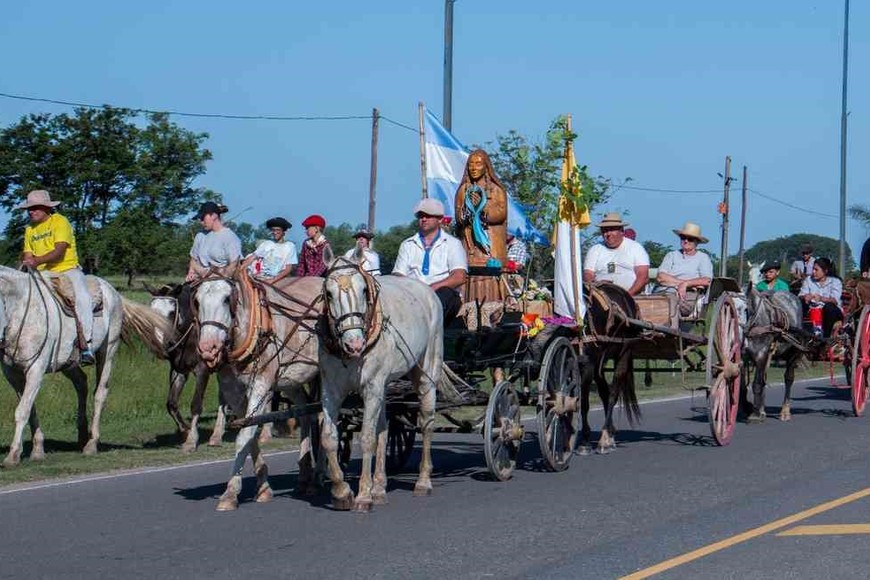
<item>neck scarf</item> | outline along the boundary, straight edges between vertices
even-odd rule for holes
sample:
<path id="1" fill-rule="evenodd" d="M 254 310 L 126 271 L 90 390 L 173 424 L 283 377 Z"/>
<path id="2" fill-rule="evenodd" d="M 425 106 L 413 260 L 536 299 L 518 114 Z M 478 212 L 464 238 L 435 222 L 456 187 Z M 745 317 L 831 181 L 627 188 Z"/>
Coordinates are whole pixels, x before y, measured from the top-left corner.
<path id="1" fill-rule="evenodd" d="M 436 230 L 436 234 L 431 243 L 427 245 L 422 233 L 417 233 L 424 248 L 424 255 L 421 270 L 424 275 L 428 275 L 430 270 L 430 253 L 431 249 L 440 237 L 441 230 L 440 228 Z"/>

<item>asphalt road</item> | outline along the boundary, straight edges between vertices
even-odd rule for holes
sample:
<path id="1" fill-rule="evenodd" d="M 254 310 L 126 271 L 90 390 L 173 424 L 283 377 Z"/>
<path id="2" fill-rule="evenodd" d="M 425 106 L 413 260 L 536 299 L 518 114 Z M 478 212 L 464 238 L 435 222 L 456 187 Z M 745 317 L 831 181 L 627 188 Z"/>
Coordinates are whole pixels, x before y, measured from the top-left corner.
<path id="1" fill-rule="evenodd" d="M 276 497 L 270 504 L 253 504 L 253 478 L 246 479 L 241 508 L 232 514 L 213 511 L 230 469 L 224 462 L 1 490 L 0 578 L 189 578 L 290 577 L 347 578 L 615 578 L 667 562 L 662 578 L 867 578 L 870 564 L 867 535 L 778 535 L 800 526 L 870 524 L 870 418 L 852 418 L 848 391 L 829 388 L 825 379 L 797 385 L 791 423 L 776 420 L 782 389 L 772 388 L 766 424 L 739 424 L 732 444 L 726 448 L 713 447 L 703 408 L 703 397 L 645 404 L 643 422 L 633 429 L 620 420 L 619 447 L 611 455 L 575 457 L 569 470 L 559 473 L 541 472 L 537 443 L 530 428 L 518 471 L 508 483 L 493 482 L 487 477 L 480 436 L 441 435 L 436 438 L 434 492 L 430 498 L 412 498 L 413 472 L 391 479 L 388 504 L 367 515 L 331 511 L 328 493 L 312 501 L 294 498 L 295 453 L 279 453 L 268 458 Z M 700 556 L 676 558 L 717 542 Z M 801 512 L 840 498 L 846 498 L 808 514 Z M 865 496 L 845 497 L 864 489 Z"/>

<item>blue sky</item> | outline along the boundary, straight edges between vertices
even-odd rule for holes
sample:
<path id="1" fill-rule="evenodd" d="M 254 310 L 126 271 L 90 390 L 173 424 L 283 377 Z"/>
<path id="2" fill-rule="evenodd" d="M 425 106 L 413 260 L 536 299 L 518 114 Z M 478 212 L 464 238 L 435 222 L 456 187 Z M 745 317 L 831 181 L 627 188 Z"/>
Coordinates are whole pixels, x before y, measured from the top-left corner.
<path id="1" fill-rule="evenodd" d="M 675 190 L 720 190 L 725 155 L 732 155 L 732 199 L 739 198 L 741 167 L 747 164 L 751 189 L 797 206 L 835 216 L 839 210 L 839 155 L 843 2 L 828 0 L 738 0 L 727 2 L 616 0 L 610 2 L 572 1 L 457 0 L 455 5 L 453 131 L 465 144 L 486 142 L 511 129 L 538 138 L 557 114 L 572 113 L 577 131 L 576 156 L 593 174 L 632 181 L 631 186 Z M 440 116 L 442 108 L 443 0 L 297 2 L 153 1 L 148 3 L 84 2 L 17 2 L 4 6 L 0 29 L 0 50 L 5 55 L 0 92 L 79 102 L 191 112 L 255 115 L 369 115 L 373 106 L 395 121 L 416 127 L 416 102 L 423 101 Z M 208 132 L 214 158 L 200 184 L 220 191 L 238 219 L 257 223 L 280 213 L 296 224 L 291 237 L 301 239 L 300 221 L 309 213 L 321 213 L 332 223 L 366 221 L 368 203 L 370 124 L 368 120 L 292 122 L 173 118 L 186 129 Z M 622 189 L 605 209 L 627 211 L 641 238 L 673 244 L 672 230 L 687 220 L 698 221 L 718 253 L 718 193 L 678 194 Z M 868 203 L 870 139 L 868 62 L 870 58 L 870 5 L 852 2 L 850 41 L 849 203 Z M 405 222 L 420 191 L 418 136 L 410 131 L 383 121 L 380 134 L 377 228 Z M 751 192 L 748 208 L 747 244 L 802 231 L 838 237 L 839 219 L 788 208 Z M 0 124 L 7 125 L 32 112 L 64 113 L 68 107 L 0 98 Z M 868 232 L 849 220 L 847 240 L 856 252 Z M 739 204 L 733 203 L 731 249 L 737 249 Z"/>

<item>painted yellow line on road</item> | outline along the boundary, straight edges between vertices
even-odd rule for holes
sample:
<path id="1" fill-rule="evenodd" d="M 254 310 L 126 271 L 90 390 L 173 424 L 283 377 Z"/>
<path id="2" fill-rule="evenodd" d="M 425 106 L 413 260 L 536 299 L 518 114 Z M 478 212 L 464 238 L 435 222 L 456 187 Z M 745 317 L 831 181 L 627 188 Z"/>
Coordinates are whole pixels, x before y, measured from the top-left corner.
<path id="1" fill-rule="evenodd" d="M 622 580 L 640 580 L 693 561 L 749 540 L 788 526 L 808 518 L 863 498 L 870 496 L 870 487 L 838 499 L 827 502 L 812 508 L 747 531 L 662 562 L 653 566 L 623 577 Z"/>
<path id="2" fill-rule="evenodd" d="M 838 525 L 814 525 L 798 526 L 780 533 L 776 536 L 796 536 L 819 535 L 836 535 L 859 534 L 870 534 L 870 524 L 840 524 Z"/>

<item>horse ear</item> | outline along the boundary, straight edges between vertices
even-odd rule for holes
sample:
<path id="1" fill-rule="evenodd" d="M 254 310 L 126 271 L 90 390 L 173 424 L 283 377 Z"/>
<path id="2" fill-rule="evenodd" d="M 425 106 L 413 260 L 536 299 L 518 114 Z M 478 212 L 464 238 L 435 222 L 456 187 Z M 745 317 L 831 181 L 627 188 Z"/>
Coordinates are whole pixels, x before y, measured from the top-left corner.
<path id="1" fill-rule="evenodd" d="M 753 263 L 751 261 L 747 260 L 747 264 L 750 270 L 754 267 Z"/>
<path id="2" fill-rule="evenodd" d="M 145 289 L 152 297 L 159 296 L 163 295 L 162 291 L 165 286 L 158 289 L 151 286 L 145 281 L 141 281 L 142 285 Z"/>

